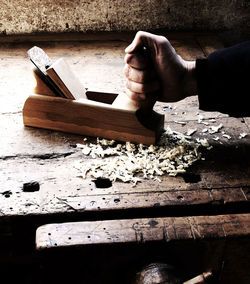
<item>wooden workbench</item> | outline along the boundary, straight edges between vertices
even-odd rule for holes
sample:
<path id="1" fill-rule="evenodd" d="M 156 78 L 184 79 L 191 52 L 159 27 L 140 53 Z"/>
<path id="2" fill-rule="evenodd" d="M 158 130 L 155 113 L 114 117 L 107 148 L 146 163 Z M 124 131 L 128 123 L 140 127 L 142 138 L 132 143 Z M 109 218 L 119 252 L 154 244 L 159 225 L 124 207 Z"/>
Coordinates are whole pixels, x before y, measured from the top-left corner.
<path id="1" fill-rule="evenodd" d="M 165 248 L 176 256 L 176 263 L 186 267 L 183 271 L 186 278 L 200 272 L 208 267 L 220 266 L 220 279 L 225 283 L 249 283 L 248 259 L 245 252 L 249 245 L 250 229 L 249 225 L 250 163 L 250 118 L 233 118 L 221 113 L 199 111 L 197 97 L 192 97 L 177 103 L 167 104 L 156 103 L 155 110 L 165 114 L 165 123 L 174 130 L 184 133 L 190 128 L 198 128 L 192 139 L 206 137 L 213 148 L 204 152 L 205 160 L 198 161 L 184 174 L 174 177 L 165 175 L 161 182 L 146 180 L 133 187 L 133 184 L 115 182 L 105 187 L 105 184 L 98 185 L 92 178 L 82 179 L 74 165 L 75 161 L 86 159 L 75 145 L 83 142 L 84 136 L 74 135 L 39 129 L 24 127 L 22 120 L 22 108 L 25 100 L 32 92 L 35 83 L 31 70 L 32 66 L 27 57 L 27 50 L 35 45 L 44 49 L 53 60 L 64 57 L 78 75 L 83 84 L 90 90 L 102 90 L 119 93 L 124 92 L 123 62 L 124 50 L 132 38 L 131 34 L 85 35 L 62 35 L 28 36 L 21 38 L 0 38 L 0 99 L 0 127 L 1 131 L 0 142 L 0 236 L 2 252 L 0 258 L 3 267 L 13 264 L 29 263 L 30 259 L 37 264 L 41 253 L 35 250 L 35 232 L 38 227 L 45 224 L 81 221 L 75 232 L 86 237 L 86 241 L 78 240 L 68 234 L 66 241 L 64 231 L 56 235 L 57 241 L 46 243 L 46 235 L 41 242 L 46 247 L 67 247 L 80 246 L 93 262 L 97 261 L 93 254 L 102 251 L 102 255 L 98 259 L 102 267 L 101 259 L 109 259 L 108 263 L 114 264 L 106 254 L 125 254 L 132 251 L 133 259 L 129 263 L 138 269 L 138 260 L 157 251 L 156 255 L 165 254 L 161 248 Z M 210 52 L 223 47 L 218 38 L 209 34 L 178 34 L 169 34 L 169 39 L 179 54 L 188 60 L 207 56 Z M 231 139 L 224 137 L 222 132 L 211 135 L 202 132 L 206 125 L 198 122 L 199 115 L 203 115 L 203 123 L 216 118 L 215 126 L 222 123 L 224 134 L 230 135 Z M 25 184 L 36 181 L 40 189 L 29 192 L 24 191 Z M 105 220 L 105 235 L 95 229 L 100 227 L 99 220 Z M 124 266 L 125 255 L 122 261 L 121 256 L 112 260 Z M 235 273 L 232 269 L 238 261 L 242 261 Z M 239 135 L 244 132 L 249 134 L 240 140 Z M 184 265 L 183 255 L 191 259 Z M 135 235 L 129 231 L 136 224 Z M 53 259 L 60 249 L 53 251 Z M 235 259 L 230 258 L 231 248 Z M 88 225 L 93 229 L 88 234 Z M 110 279 L 101 283 L 112 283 Z M 187 122 L 181 125 L 175 121 Z M 93 137 L 87 141 L 96 141 Z M 181 253 L 178 245 L 181 242 Z M 213 140 L 218 135 L 219 140 Z M 150 229 L 153 225 L 154 233 Z M 89 260 L 87 267 L 91 267 Z M 237 277 L 242 280 L 236 282 Z M 179 259 L 176 255 L 182 255 Z M 84 222 L 95 222 L 90 224 Z"/>

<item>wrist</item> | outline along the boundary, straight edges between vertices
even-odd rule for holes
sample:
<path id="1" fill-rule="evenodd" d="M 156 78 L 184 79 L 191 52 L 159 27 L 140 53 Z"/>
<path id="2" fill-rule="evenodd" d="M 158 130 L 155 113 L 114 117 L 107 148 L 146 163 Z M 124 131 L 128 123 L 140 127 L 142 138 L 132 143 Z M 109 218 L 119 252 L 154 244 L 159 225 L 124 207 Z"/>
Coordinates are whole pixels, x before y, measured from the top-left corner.
<path id="1" fill-rule="evenodd" d="M 183 92 L 184 98 L 195 95 L 197 95 L 197 82 L 195 72 L 196 65 L 196 61 L 185 61 L 185 68 L 186 70 L 185 75 L 183 79 Z"/>

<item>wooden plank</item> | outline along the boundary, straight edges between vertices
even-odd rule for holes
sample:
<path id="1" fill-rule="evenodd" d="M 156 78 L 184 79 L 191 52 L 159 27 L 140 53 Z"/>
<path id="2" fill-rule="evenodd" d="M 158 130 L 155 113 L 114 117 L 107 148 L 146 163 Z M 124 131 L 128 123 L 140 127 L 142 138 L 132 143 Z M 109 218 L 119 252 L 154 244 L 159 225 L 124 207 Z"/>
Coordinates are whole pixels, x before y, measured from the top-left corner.
<path id="1" fill-rule="evenodd" d="M 249 197 L 249 167 L 248 172 L 244 172 L 244 167 L 239 177 L 239 169 L 236 164 L 234 172 L 229 165 L 226 170 L 222 171 L 218 168 L 211 172 L 208 171 L 200 173 L 201 181 L 193 182 L 186 181 L 180 176 L 175 178 L 166 176 L 162 183 L 147 181 L 140 184 L 134 189 L 132 185 L 121 183 L 113 183 L 111 187 L 105 188 L 97 188 L 94 182 L 89 179 L 84 180 L 78 177 L 78 173 L 74 166 L 75 159 L 73 154 L 69 156 L 67 152 L 63 153 L 42 154 L 35 156 L 11 157 L 1 160 L 2 172 L 1 184 L 2 194 L 0 197 L 2 206 L 1 211 L 5 216 L 28 214 L 42 214 L 73 211 L 76 212 L 89 211 L 149 208 L 152 206 L 190 206 L 200 204 L 225 204 L 237 202 L 246 202 Z M 23 184 L 32 180 L 40 182 L 40 189 L 39 193 L 27 193 L 22 191 Z M 5 196 L 6 188 L 10 190 L 9 199 Z M 214 163 L 209 163 L 207 167 L 213 167 Z M 201 164 L 196 167 L 201 171 L 202 169 Z M 198 172 L 194 171 L 194 176 L 199 176 Z M 245 194 L 240 188 L 245 187 Z M 70 180 L 70 187 L 67 185 Z"/>
<path id="2" fill-rule="evenodd" d="M 230 141 L 224 138 L 222 146 L 218 141 L 214 141 L 214 148 L 205 154 L 206 160 L 197 162 L 188 172 L 186 181 L 184 176 L 171 177 L 165 175 L 161 182 L 146 180 L 133 188 L 133 184 L 114 182 L 110 188 L 97 188 L 95 184 L 90 177 L 85 180 L 79 177 L 79 173 L 74 166 L 75 162 L 86 159 L 77 148 L 71 147 L 76 143 L 82 143 L 82 137 L 73 136 L 47 131 L 41 131 L 30 129 L 24 130 L 21 126 L 21 115 L 4 115 L 2 131 L 1 165 L 0 182 L 2 192 L 11 191 L 10 197 L 6 198 L 4 194 L 0 195 L 2 213 L 7 216 L 27 214 L 43 214 L 75 211 L 73 212 L 109 210 L 149 208 L 153 206 L 191 206 L 201 204 L 220 204 L 222 208 L 224 203 L 245 202 L 249 199 L 250 175 L 249 161 L 245 158 L 249 152 L 249 136 L 241 140 L 235 140 L 239 133 L 239 128 L 245 126 L 239 119 L 225 118 L 217 122 L 223 123 L 229 134 L 233 137 Z M 32 180 L 38 181 L 41 185 L 39 193 L 28 193 L 22 192 L 23 184 Z M 19 143 L 15 143 L 15 139 L 8 136 L 9 129 L 4 130 L 7 124 L 19 138 Z M 172 123 L 180 128 L 172 128 L 180 131 L 184 126 Z M 68 185 L 70 180 L 70 188 Z"/>
<path id="3" fill-rule="evenodd" d="M 195 240 L 202 239 L 212 239 L 250 236 L 250 218 L 249 214 L 241 214 L 239 215 L 204 216 L 186 217 L 152 218 L 138 219 L 118 220 L 87 222 L 80 222 L 53 224 L 44 225 L 38 228 L 36 234 L 36 248 L 40 249 L 56 247 L 81 246 L 87 245 L 131 242 L 138 243 L 143 243 L 153 241 L 161 241 L 186 240 L 191 239 Z"/>

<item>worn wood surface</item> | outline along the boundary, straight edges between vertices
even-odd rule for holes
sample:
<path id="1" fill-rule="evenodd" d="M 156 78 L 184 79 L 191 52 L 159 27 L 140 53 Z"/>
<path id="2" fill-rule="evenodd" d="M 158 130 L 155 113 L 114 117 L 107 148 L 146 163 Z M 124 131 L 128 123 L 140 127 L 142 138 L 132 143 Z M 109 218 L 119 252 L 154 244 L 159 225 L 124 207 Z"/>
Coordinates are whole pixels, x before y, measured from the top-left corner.
<path id="1" fill-rule="evenodd" d="M 249 199 L 250 169 L 249 165 L 250 141 L 249 135 L 243 139 L 239 139 L 239 134 L 245 132 L 249 134 L 249 118 L 233 118 L 217 112 L 203 112 L 198 109 L 198 103 L 196 97 L 191 97 L 181 102 L 169 104 L 156 103 L 155 110 L 165 115 L 165 127 L 169 126 L 174 130 L 184 133 L 190 128 L 198 128 L 192 139 L 206 137 L 214 148 L 204 153 L 205 160 L 198 162 L 188 170 L 188 174 L 175 177 L 164 176 L 162 183 L 155 181 L 146 180 L 135 187 L 131 184 L 116 182 L 109 188 L 97 188 L 95 183 L 90 177 L 85 180 L 79 177 L 79 171 L 73 167 L 76 160 L 86 159 L 76 147 L 76 143 L 83 143 L 84 136 L 72 135 L 59 132 L 25 127 L 22 123 L 22 110 L 25 100 L 32 92 L 35 84 L 31 70 L 31 64 L 26 55 L 27 50 L 35 44 L 43 48 L 53 60 L 64 57 L 79 77 L 83 85 L 89 89 L 109 91 L 115 93 L 124 91 L 123 63 L 124 49 L 130 41 L 127 34 L 124 40 L 117 40 L 101 41 L 91 40 L 50 42 L 46 42 L 10 43 L 2 44 L 0 48 L 2 67 L 0 71 L 1 101 L 0 107 L 1 117 L 1 142 L 0 157 L 1 161 L 0 198 L 1 207 L 0 212 L 2 216 L 16 216 L 48 214 L 69 212 L 106 211 L 119 209 L 123 210 L 128 209 L 175 206 L 187 206 L 205 204 L 226 206 L 230 204 L 245 204 Z M 184 58 L 189 60 L 204 56 L 210 52 L 221 47 L 219 41 L 214 37 L 177 34 L 168 35 L 174 47 Z M 197 122 L 200 114 L 204 117 L 203 122 L 213 125 L 223 124 L 223 130 L 232 139 L 223 138 L 222 133 L 210 135 L 202 132 L 206 125 Z M 23 192 L 23 184 L 32 181 L 36 181 L 41 185 L 38 192 Z M 178 124 L 177 121 L 186 122 L 186 125 Z M 208 122 L 212 118 L 216 119 L 215 123 Z M 213 140 L 216 136 L 220 137 L 218 141 Z"/>
<path id="2" fill-rule="evenodd" d="M 190 239 L 180 241 L 175 247 L 172 242 L 157 242 L 158 246 L 153 242 L 133 246 L 129 249 L 125 247 L 104 248 L 100 256 L 100 245 L 95 249 L 89 245 L 84 253 L 74 251 L 66 257 L 65 253 L 54 258 L 45 258 L 43 271 L 38 278 L 36 274 L 30 283 L 42 279 L 40 283 L 69 283 L 74 275 L 75 282 L 87 278 L 86 283 L 95 283 L 96 269 L 100 272 L 101 279 L 108 276 L 108 280 L 101 283 L 118 283 L 114 275 L 124 275 L 124 267 L 137 268 L 143 262 L 158 254 L 178 259 L 178 264 L 186 270 L 187 280 L 204 271 L 212 262 L 216 266 L 223 266 L 222 278 L 225 283 L 233 283 L 240 277 L 231 271 L 237 270 L 241 276 L 241 283 L 249 283 L 248 260 L 246 253 L 249 242 L 247 235 L 245 241 L 232 238 L 233 244 L 227 240 L 231 234 L 243 238 L 245 226 L 248 222 L 250 187 L 250 140 L 249 136 L 250 124 L 249 118 L 233 118 L 221 113 L 200 111 L 195 96 L 177 103 L 167 104 L 156 104 L 155 109 L 165 115 L 165 126 L 169 125 L 174 130 L 184 133 L 190 128 L 197 128 L 191 139 L 207 137 L 213 148 L 209 151 L 205 151 L 203 155 L 205 159 L 198 162 L 191 167 L 186 174 L 175 177 L 164 176 L 162 182 L 146 180 L 135 187 L 131 184 L 116 182 L 105 188 L 99 188 L 92 178 L 82 179 L 74 165 L 76 161 L 86 159 L 74 145 L 84 142 L 84 136 L 74 135 L 53 131 L 23 127 L 22 110 L 24 102 L 33 91 L 35 84 L 32 72 L 32 66 L 25 53 L 35 44 L 45 50 L 54 61 L 63 56 L 78 75 L 83 85 L 90 90 L 118 93 L 124 90 L 125 81 L 122 73 L 124 50 L 132 38 L 130 33 L 97 36 L 88 34 L 80 37 L 75 34 L 57 35 L 26 36 L 24 42 L 19 38 L 4 39 L 0 47 L 0 126 L 1 130 L 0 143 L 0 229 L 1 269 L 11 277 L 14 265 L 8 265 L 15 259 L 14 269 L 22 275 L 41 266 L 33 255 L 35 230 L 43 224 L 93 220 L 118 219 L 123 223 L 132 218 L 172 218 L 180 220 L 184 216 L 193 216 L 227 214 L 226 218 L 230 218 L 230 214 L 244 213 L 244 220 L 238 216 L 226 225 L 226 239 L 223 231 L 224 225 L 219 226 L 218 236 L 223 240 L 214 246 L 212 239 L 201 248 L 199 242 L 210 236 L 215 229 L 213 224 L 207 227 L 200 224 L 202 239 L 193 240 L 190 226 L 184 224 L 183 230 Z M 176 33 L 167 35 L 179 54 L 188 60 L 206 56 L 214 50 L 223 47 L 217 39 L 206 34 L 180 34 Z M 223 124 L 223 131 L 233 138 L 227 139 L 222 132 L 213 135 L 203 134 L 202 130 L 208 125 L 198 123 L 199 113 L 204 117 L 203 121 L 213 125 Z M 83 255 L 87 257 L 85 262 L 86 272 L 82 272 Z M 148 238 L 158 237 L 146 228 Z M 239 135 L 244 132 L 248 133 L 247 137 L 239 140 Z M 70 270 L 74 273 L 69 273 L 68 277 L 60 272 Z M 217 119 L 214 123 L 210 122 L 211 118 Z M 189 217 L 193 222 L 197 217 Z M 185 125 L 175 122 L 184 121 Z M 131 271 L 125 275 L 131 277 Z M 219 141 L 213 140 L 218 135 Z"/>
<path id="3" fill-rule="evenodd" d="M 42 249 L 55 247 L 82 246 L 92 244 L 123 243 L 135 242 L 142 243 L 153 241 L 166 241 L 196 239 L 211 239 L 250 236 L 250 222 L 248 214 L 207 216 L 157 218 L 116 220 L 88 222 L 79 222 L 52 224 L 43 225 L 37 229 L 36 236 L 36 245 L 37 249 Z"/>
<path id="4" fill-rule="evenodd" d="M 115 182 L 108 188 L 97 188 L 94 181 L 90 178 L 83 180 L 74 166 L 76 160 L 85 159 L 79 150 L 75 149 L 75 143 L 83 143 L 84 136 L 71 135 L 59 132 L 23 127 L 22 120 L 22 107 L 28 95 L 32 93 L 34 84 L 33 75 L 31 71 L 31 64 L 27 58 L 26 53 L 29 48 L 33 46 L 33 42 L 26 43 L 6 43 L 0 47 L 2 67 L 0 71 L 1 97 L 1 146 L 0 152 L 1 166 L 1 184 L 0 188 L 1 216 L 8 216 L 50 214 L 56 213 L 145 208 L 167 206 L 213 204 L 246 203 L 249 199 L 249 141 L 249 135 L 243 139 L 238 139 L 241 132 L 249 133 L 249 118 L 231 118 L 224 114 L 213 112 L 203 112 L 198 109 L 197 99 L 192 97 L 178 103 L 166 104 L 156 104 L 155 109 L 165 115 L 166 126 L 170 125 L 172 129 L 185 133 L 190 128 L 197 128 L 197 132 L 193 135 L 193 139 L 200 137 L 206 137 L 213 146 L 211 151 L 204 153 L 206 160 L 198 162 L 188 171 L 188 175 L 173 177 L 165 176 L 162 183 L 146 180 L 134 187 L 130 184 Z M 122 74 L 124 49 L 129 42 L 127 34 L 124 40 L 95 41 L 49 42 L 34 43 L 46 50 L 50 57 L 55 60 L 61 57 L 66 58 L 73 71 L 78 74 L 84 86 L 90 89 L 114 92 L 124 91 L 124 78 Z M 170 39 L 179 54 L 188 60 L 204 56 L 209 52 L 221 47 L 220 43 L 214 37 L 178 35 L 174 34 Z M 205 135 L 201 132 L 207 126 L 198 122 L 199 114 L 205 117 L 203 121 L 211 124 L 208 119 L 215 118 L 215 125 L 223 124 L 223 130 L 233 138 L 229 140 L 220 134 Z M 37 192 L 23 192 L 23 184 L 32 181 L 38 181 L 41 189 Z M 175 123 L 179 121 L 185 121 L 186 125 Z M 220 136 L 218 141 L 212 140 L 216 136 Z"/>

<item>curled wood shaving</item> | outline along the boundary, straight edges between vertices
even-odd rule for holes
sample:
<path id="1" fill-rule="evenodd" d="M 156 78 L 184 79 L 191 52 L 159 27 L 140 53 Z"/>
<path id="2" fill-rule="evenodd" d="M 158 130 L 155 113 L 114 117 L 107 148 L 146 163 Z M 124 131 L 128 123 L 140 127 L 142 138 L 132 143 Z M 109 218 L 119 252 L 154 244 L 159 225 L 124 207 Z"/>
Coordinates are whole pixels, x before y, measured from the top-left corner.
<path id="1" fill-rule="evenodd" d="M 186 125 L 186 122 L 182 121 L 174 121 L 175 123 L 183 125 Z"/>
<path id="2" fill-rule="evenodd" d="M 231 139 L 231 136 L 227 134 L 222 134 L 223 137 L 229 139 L 227 140 Z"/>
<path id="3" fill-rule="evenodd" d="M 219 132 L 219 131 L 223 126 L 224 125 L 220 124 L 217 126 L 210 126 L 210 128 L 209 133 L 212 134 Z"/>
<path id="4" fill-rule="evenodd" d="M 193 129 L 188 129 L 186 133 L 187 136 L 191 136 L 193 134 L 197 131 L 197 128 Z"/>
<path id="5" fill-rule="evenodd" d="M 247 136 L 247 133 L 245 132 L 241 133 L 240 132 L 239 139 L 241 139 Z"/>
<path id="6" fill-rule="evenodd" d="M 108 178 L 113 181 L 119 180 L 125 182 L 133 182 L 134 184 L 145 179 L 151 179 L 160 181 L 159 177 L 167 173 L 172 176 L 175 176 L 179 173 L 184 173 L 188 167 L 201 157 L 200 147 L 210 148 L 206 139 L 202 139 L 199 141 L 189 141 L 190 137 L 184 135 L 168 128 L 162 135 L 158 144 L 147 146 L 140 144 L 134 144 L 129 142 L 121 143 L 113 140 L 101 139 L 97 138 L 97 144 L 77 144 L 77 147 L 82 150 L 82 153 L 89 158 L 78 162 L 74 165 L 81 172 L 81 176 L 84 178 L 89 175 L 95 178 L 102 177 Z"/>

